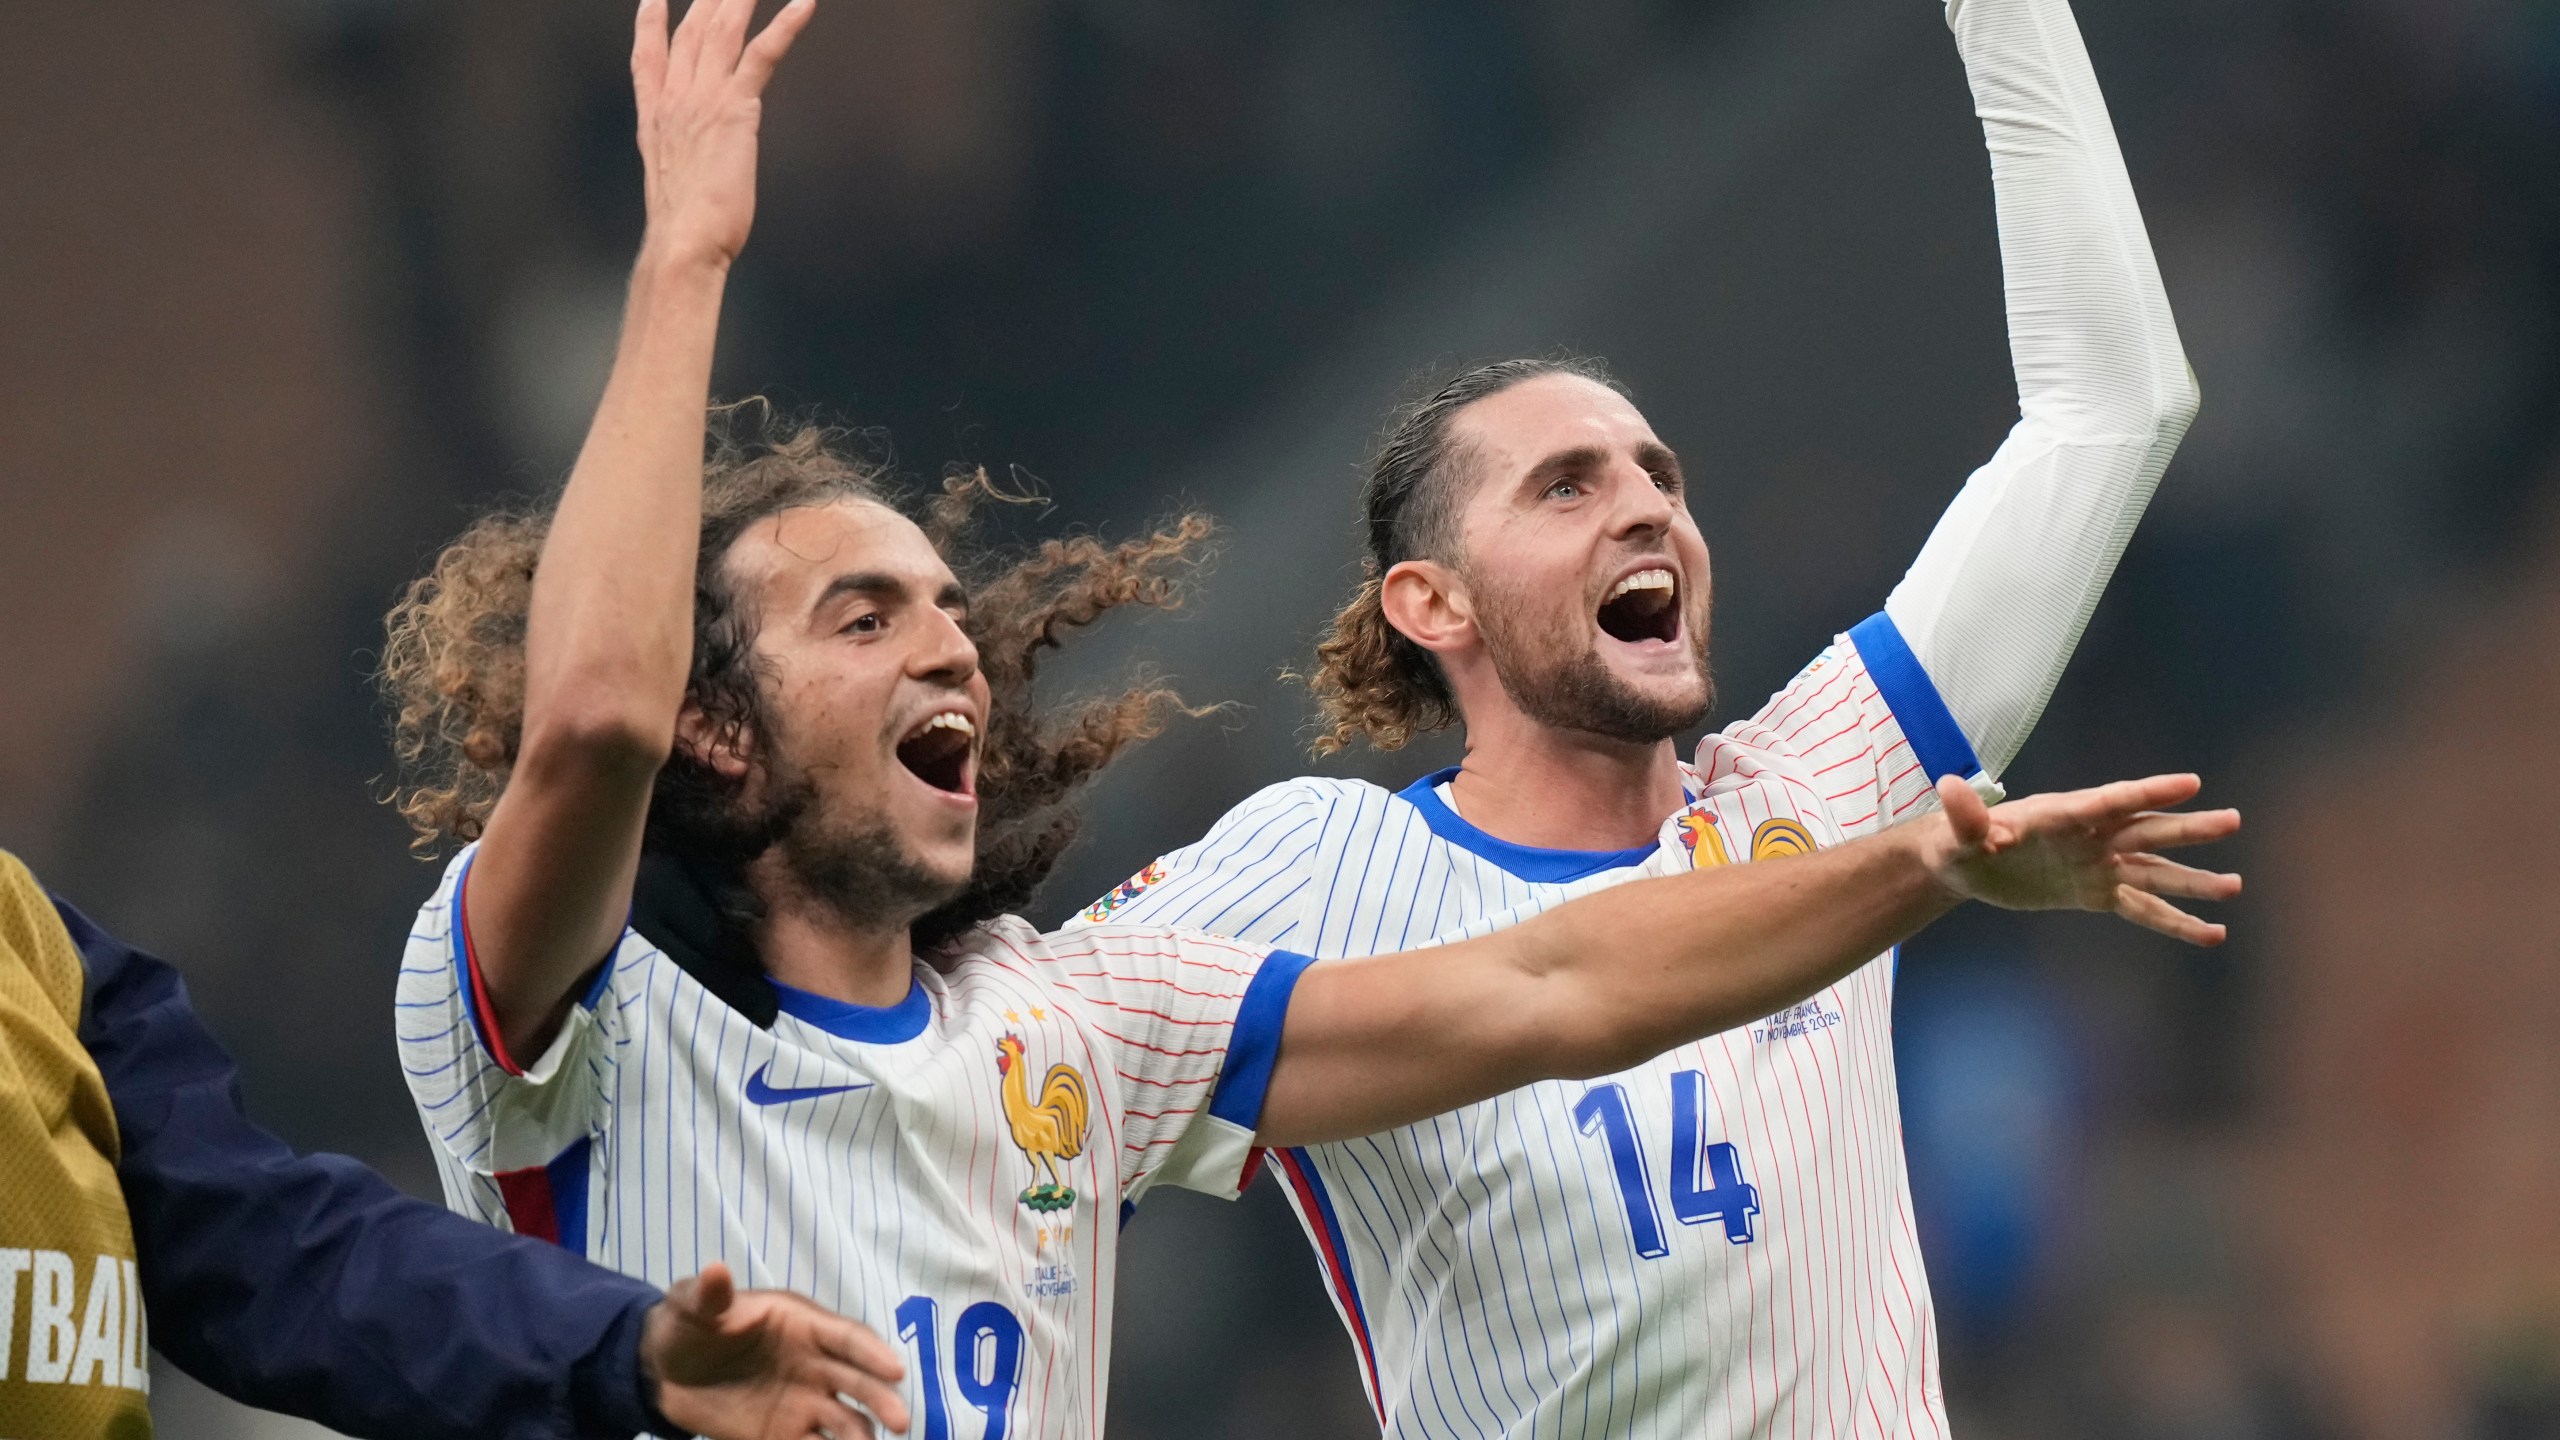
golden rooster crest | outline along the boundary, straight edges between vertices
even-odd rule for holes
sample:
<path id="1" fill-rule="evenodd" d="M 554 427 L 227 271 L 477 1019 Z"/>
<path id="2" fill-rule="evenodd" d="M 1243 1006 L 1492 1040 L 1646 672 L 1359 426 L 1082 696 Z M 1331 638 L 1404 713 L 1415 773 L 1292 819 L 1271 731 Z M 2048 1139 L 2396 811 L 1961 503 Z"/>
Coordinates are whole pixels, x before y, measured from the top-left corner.
<path id="1" fill-rule="evenodd" d="M 1036 1102 L 1030 1092 L 1022 1038 L 1007 1032 L 998 1040 L 998 1072 L 1003 1076 L 1002 1105 L 1013 1138 L 1042 1178 L 1018 1197 L 1025 1207 L 1043 1214 L 1072 1208 L 1076 1193 L 1061 1180 L 1057 1163 L 1080 1156 L 1088 1128 L 1089 1098 L 1085 1078 L 1065 1062 L 1051 1066 L 1043 1080 Z"/>
<path id="2" fill-rule="evenodd" d="M 1684 845 L 1691 855 L 1693 868 L 1704 869 L 1729 863 L 1729 857 L 1721 837 L 1712 820 L 1699 810 L 1692 809 L 1678 816 L 1679 833 Z"/>

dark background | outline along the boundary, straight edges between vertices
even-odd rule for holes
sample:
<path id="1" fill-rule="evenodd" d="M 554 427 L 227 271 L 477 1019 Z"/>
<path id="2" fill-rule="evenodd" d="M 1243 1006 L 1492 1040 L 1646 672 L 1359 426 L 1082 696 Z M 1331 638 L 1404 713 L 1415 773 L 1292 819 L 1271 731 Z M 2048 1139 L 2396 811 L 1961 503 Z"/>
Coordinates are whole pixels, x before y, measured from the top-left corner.
<path id="1" fill-rule="evenodd" d="M 2560 884 L 2560 549 L 2551 519 L 2560 459 L 2560 9 L 2545 0 L 2085 0 L 2080 7 L 2206 403 L 2012 787 L 2193 767 L 2252 816 L 2231 946 L 2197 956 L 2093 920 L 1961 915 L 1912 945 L 1898 1020 L 1911 1157 L 1958 1427 L 1966 1437 L 2515 1437 L 2560 1434 Z M 1118 533 L 1195 503 L 1227 520 L 1227 554 L 1188 617 L 1105 629 L 1065 681 L 1147 654 L 1197 699 L 1237 702 L 1125 763 L 1036 918 L 1052 921 L 1305 758 L 1301 696 L 1280 681 L 1350 582 L 1357 461 L 1398 386 L 1429 363 L 1572 346 L 1608 355 L 1689 467 L 1719 576 L 1718 680 L 1737 714 L 1875 606 L 1950 495 L 2012 420 L 1987 169 L 1954 50 L 1927 0 L 827 0 L 772 93 L 758 232 L 732 286 L 717 383 L 866 428 L 918 480 L 958 463 L 1020 468 L 1057 501 L 1045 525 Z M 139 0 L 13 11 L 0 78 L 0 838 L 112 927 L 181 961 L 273 1126 L 433 1192 L 431 1167 L 391 1056 L 389 991 L 401 937 L 435 872 L 404 855 L 367 668 L 389 598 L 479 503 L 557 482 L 599 387 L 638 221 L 621 4 L 487 0 Z M 1362 1434 L 1365 1404 L 1293 1223 L 1267 1187 L 1236 1206 L 1162 1196 L 1130 1232 L 1111 1423 L 1115 1436 Z M 294 1435 L 170 1378 L 158 1400 L 170 1436 Z M 1443 759 L 1445 746 L 1333 767 L 1396 783 Z"/>

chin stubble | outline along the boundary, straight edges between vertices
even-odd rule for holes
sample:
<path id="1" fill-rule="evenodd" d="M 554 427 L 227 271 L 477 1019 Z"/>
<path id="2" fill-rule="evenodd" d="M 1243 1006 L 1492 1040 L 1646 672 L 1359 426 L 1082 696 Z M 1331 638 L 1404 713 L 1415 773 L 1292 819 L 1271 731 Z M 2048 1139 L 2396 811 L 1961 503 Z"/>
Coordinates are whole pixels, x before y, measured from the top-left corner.
<path id="1" fill-rule="evenodd" d="M 1551 728 L 1580 731 L 1628 744 L 1647 745 L 1675 737 L 1702 724 L 1713 709 L 1714 687 L 1708 664 L 1705 625 L 1694 626 L 1691 647 L 1700 684 L 1696 701 L 1659 701 L 1636 690 L 1609 669 L 1592 643 L 1561 657 L 1524 638 L 1535 622 L 1523 623 L 1523 611 L 1509 591 L 1498 587 L 1485 592 L 1478 621 L 1489 658 L 1506 692 L 1528 717 Z"/>

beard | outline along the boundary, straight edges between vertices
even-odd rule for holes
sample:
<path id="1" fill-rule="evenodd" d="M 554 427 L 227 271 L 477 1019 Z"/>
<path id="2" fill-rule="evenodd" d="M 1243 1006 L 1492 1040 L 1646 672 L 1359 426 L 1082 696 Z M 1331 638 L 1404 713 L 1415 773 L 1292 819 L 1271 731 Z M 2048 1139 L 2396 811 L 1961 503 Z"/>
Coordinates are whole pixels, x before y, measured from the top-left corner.
<path id="1" fill-rule="evenodd" d="M 961 894 L 969 882 L 936 874 L 905 845 L 885 811 L 873 806 L 826 805 L 809 772 L 776 754 L 772 773 L 773 799 L 767 811 L 773 856 L 798 896 L 852 929 L 868 933 L 902 928 Z"/>
<path id="2" fill-rule="evenodd" d="M 1478 626 L 1489 659 L 1505 691 L 1529 718 L 1549 728 L 1581 732 L 1632 745 L 1654 745 L 1702 725 L 1714 706 L 1714 686 L 1709 667 L 1707 625 L 1684 623 L 1699 684 L 1694 697 L 1659 697 L 1641 692 L 1610 669 L 1591 640 L 1572 650 L 1546 639 L 1556 632 L 1524 597 L 1506 586 L 1479 586 Z"/>

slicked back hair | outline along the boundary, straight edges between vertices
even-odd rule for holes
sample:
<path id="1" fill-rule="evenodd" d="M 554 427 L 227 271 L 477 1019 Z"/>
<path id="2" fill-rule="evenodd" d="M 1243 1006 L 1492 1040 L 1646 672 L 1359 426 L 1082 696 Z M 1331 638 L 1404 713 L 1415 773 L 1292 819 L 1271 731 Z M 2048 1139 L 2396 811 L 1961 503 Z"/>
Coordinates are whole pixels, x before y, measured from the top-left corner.
<path id="1" fill-rule="evenodd" d="M 1312 745 L 1317 756 L 1332 755 L 1362 737 L 1378 750 L 1392 750 L 1459 721 L 1454 698 L 1435 657 L 1393 627 L 1383 614 L 1380 586 L 1392 566 L 1414 558 L 1456 563 L 1456 521 L 1467 487 L 1460 482 L 1468 459 L 1452 428 L 1460 411 L 1524 382 L 1553 375 L 1577 376 L 1627 396 L 1627 390 L 1596 357 L 1563 354 L 1496 361 L 1468 367 L 1390 413 L 1361 493 L 1364 583 L 1334 619 L 1309 682 L 1320 706 L 1321 728 Z"/>

